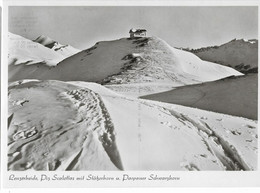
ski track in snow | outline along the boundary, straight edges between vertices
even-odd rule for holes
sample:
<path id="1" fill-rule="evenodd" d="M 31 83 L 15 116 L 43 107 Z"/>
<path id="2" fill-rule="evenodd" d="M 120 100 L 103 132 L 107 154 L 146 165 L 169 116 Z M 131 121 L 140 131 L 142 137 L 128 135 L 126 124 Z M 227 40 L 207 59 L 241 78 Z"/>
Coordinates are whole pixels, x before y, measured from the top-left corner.
<path id="1" fill-rule="evenodd" d="M 175 117 L 184 125 L 189 127 L 190 128 L 195 130 L 198 135 L 202 138 L 202 140 L 206 145 L 213 156 L 217 158 L 219 165 L 222 166 L 223 170 L 238 170 L 238 171 L 242 170 L 246 171 L 250 170 L 254 170 L 254 168 L 250 167 L 243 159 L 240 155 L 237 149 L 219 134 L 217 134 L 217 131 L 211 128 L 205 121 L 198 119 L 194 119 L 188 116 L 181 113 L 165 107 L 163 107 L 164 112 L 168 112 L 166 114 L 170 113 L 171 115 Z M 239 135 L 242 133 L 231 131 L 230 133 L 234 135 Z M 171 122 L 166 122 L 168 123 L 163 123 L 167 126 L 171 126 Z M 152 106 L 157 106 L 158 109 L 162 107 L 153 104 Z M 142 104 L 148 105 L 147 101 Z M 252 142 L 252 140 L 245 140 L 248 142 Z M 186 169 L 192 170 L 195 168 L 188 168 Z M 200 169 L 196 168 L 194 169 L 198 170 Z"/>
<path id="2" fill-rule="evenodd" d="M 87 117 L 80 121 L 85 121 L 87 125 L 89 125 L 88 133 L 91 133 L 91 135 L 97 135 L 102 144 L 103 147 L 107 153 L 110 159 L 118 169 L 122 170 L 123 168 L 121 161 L 120 156 L 117 150 L 117 147 L 115 142 L 115 138 L 114 127 L 110 117 L 100 97 L 92 91 L 87 91 L 83 89 L 79 90 L 74 90 L 67 93 L 71 100 L 74 101 L 76 106 L 77 106 L 82 117 L 87 116 L 90 114 L 92 115 L 91 120 Z M 75 155 L 74 159 L 70 162 L 66 170 L 73 170 L 73 166 L 74 166 L 78 163 L 76 163 L 80 158 L 84 147 L 84 143 L 79 153 Z"/>
<path id="3" fill-rule="evenodd" d="M 247 164 L 240 155 L 237 149 L 224 138 L 213 129 L 204 121 L 200 119 L 194 119 L 188 116 L 173 110 L 163 107 L 164 111 L 166 111 L 174 117 L 180 122 L 184 125 L 196 131 L 196 133 L 200 136 L 202 140 L 208 148 L 209 152 L 216 158 L 220 167 L 224 170 L 253 170 L 253 168 L 247 165 Z M 187 166 L 186 164 L 185 168 L 189 170 L 200 170 L 197 166 L 191 163 Z M 172 127 L 171 123 L 167 121 L 168 122 L 162 122 L 163 125 L 170 127 Z M 120 97 L 126 100 L 132 101 L 135 99 L 128 99 L 124 97 Z M 158 109 L 162 108 L 161 106 L 151 105 Z M 145 105 L 152 106 L 146 102 L 145 102 L 140 102 Z M 140 139 L 142 135 L 138 135 Z M 111 96 L 106 95 L 107 98 Z M 232 133 L 235 135 L 237 133 Z M 249 141 L 252 142 L 252 140 Z"/>
<path id="4" fill-rule="evenodd" d="M 214 132 L 205 122 L 201 121 L 200 120 L 196 121 L 180 113 L 180 114 L 172 110 L 169 112 L 174 116 L 180 120 L 182 120 L 184 125 L 190 125 L 193 130 L 194 128 L 197 132 L 199 136 L 200 135 L 209 148 L 209 150 L 212 154 L 218 158 L 219 162 L 223 165 L 225 169 L 230 170 L 249 170 L 249 168 L 243 161 L 240 157 L 235 148 L 231 148 L 230 144 L 223 139 Z"/>

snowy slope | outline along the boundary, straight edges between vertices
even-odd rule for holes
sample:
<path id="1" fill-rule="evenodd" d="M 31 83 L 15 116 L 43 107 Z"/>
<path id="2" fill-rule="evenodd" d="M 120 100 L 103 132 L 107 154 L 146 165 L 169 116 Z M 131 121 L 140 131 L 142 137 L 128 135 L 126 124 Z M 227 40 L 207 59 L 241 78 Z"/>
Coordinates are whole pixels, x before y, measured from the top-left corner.
<path id="1" fill-rule="evenodd" d="M 50 38 L 46 36 L 41 35 L 33 42 L 37 42 L 53 50 L 67 58 L 68 57 L 73 55 L 81 51 L 81 50 L 75 48 L 69 45 L 63 45 L 58 42 L 53 40 Z"/>
<path id="2" fill-rule="evenodd" d="M 99 96 L 87 89 L 83 89 L 60 82 L 47 81 L 42 83 L 37 81 L 30 81 L 19 86 L 11 87 L 10 92 L 9 110 L 11 114 L 9 132 L 9 143 L 8 141 L 9 150 L 9 169 L 14 170 L 24 170 L 29 169 L 42 170 L 114 170 L 121 167 L 120 158 L 112 163 L 106 151 L 117 158 L 118 153 L 112 139 L 113 135 L 113 125 L 110 125 L 106 110 L 102 105 Z M 45 99 L 39 101 L 39 97 Z"/>
<path id="3" fill-rule="evenodd" d="M 190 51 L 192 52 L 203 60 L 214 62 L 225 65 L 226 66 L 230 66 L 235 69 L 243 73 L 256 72 L 257 72 L 258 66 L 258 40 L 253 39 L 251 40 L 239 39 L 235 39 L 225 44 L 218 46 L 211 47 L 192 50 Z"/>
<path id="4" fill-rule="evenodd" d="M 142 98 L 170 103 L 183 105 L 191 107 L 194 107 L 211 111 L 223 113 L 231 115 L 246 117 L 252 119 L 257 120 L 257 109 L 258 103 L 257 101 L 258 97 L 257 93 L 258 85 L 258 78 L 257 74 L 252 74 L 243 76 L 236 77 L 232 77 L 216 81 L 199 84 L 180 87 L 170 91 L 140 97 Z"/>
<path id="5" fill-rule="evenodd" d="M 8 152 L 8 170 L 242 170 L 257 170 L 257 122 L 253 120 L 221 114 L 175 105 L 125 97 L 114 93 L 100 85 L 94 83 L 78 82 L 67 83 L 58 81 L 44 81 L 31 80 L 12 83 L 9 87 Z"/>
<path id="6" fill-rule="evenodd" d="M 9 32 L 8 37 L 9 38 L 8 45 L 8 54 L 9 52 L 8 58 L 9 66 L 12 65 L 19 65 L 28 66 L 34 64 L 45 64 L 48 66 L 53 66 L 55 65 L 65 58 L 65 57 L 58 53 L 40 44 L 34 42 L 23 37 Z M 18 68 L 21 66 L 17 67 Z"/>
<path id="7" fill-rule="evenodd" d="M 107 84 L 138 83 L 146 83 L 155 82 L 172 83 L 172 85 L 180 85 L 193 84 L 193 83 L 219 79 L 221 77 L 225 77 L 231 74 L 236 75 L 242 75 L 230 68 L 224 68 L 220 65 L 207 62 L 201 60 L 193 54 L 173 48 L 164 41 L 156 37 L 150 38 L 143 38 L 135 40 L 133 43 L 137 44 L 136 50 L 131 51 L 131 53 L 122 58 L 127 61 L 123 66 L 123 70 L 119 74 L 108 77 L 106 80 L 102 81 Z"/>
<path id="8" fill-rule="evenodd" d="M 165 42 L 154 36 L 153 38 L 122 39 L 113 41 L 100 42 L 91 48 L 76 54 L 60 62 L 56 67 L 49 69 L 43 66 L 36 68 L 33 66 L 23 66 L 19 71 L 19 76 L 13 76 L 8 79 L 11 81 L 27 78 L 32 79 L 34 78 L 47 80 L 51 79 L 67 81 L 89 81 L 98 82 L 107 85 L 112 85 L 125 84 L 129 85 L 134 84 L 139 84 L 138 88 L 149 83 L 150 89 L 154 86 L 150 84 L 162 85 L 167 91 L 173 87 L 209 81 L 218 79 L 233 75 L 242 75 L 240 73 L 231 68 L 225 67 L 221 65 L 203 61 L 191 53 L 172 48 Z"/>

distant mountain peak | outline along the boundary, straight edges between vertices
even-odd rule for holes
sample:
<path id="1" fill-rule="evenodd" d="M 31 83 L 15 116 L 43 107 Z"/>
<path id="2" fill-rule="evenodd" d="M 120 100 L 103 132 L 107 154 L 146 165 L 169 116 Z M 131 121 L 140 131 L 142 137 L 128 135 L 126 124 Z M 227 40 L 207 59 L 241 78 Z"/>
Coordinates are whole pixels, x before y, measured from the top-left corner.
<path id="1" fill-rule="evenodd" d="M 62 55 L 66 57 L 68 57 L 77 53 L 82 50 L 80 50 L 75 48 L 69 45 L 63 45 L 49 37 L 44 35 L 42 35 L 40 36 L 34 40 L 32 41 L 42 44 L 44 46 L 53 50 L 60 53 Z"/>
<path id="2" fill-rule="evenodd" d="M 66 46 L 62 45 L 48 37 L 43 35 L 40 36 L 34 40 L 30 40 L 23 37 L 19 35 L 8 32 L 8 51 L 9 55 L 8 62 L 9 65 L 17 65 L 22 64 L 28 66 L 34 64 L 43 64 L 47 66 L 55 66 L 61 61 L 68 57 L 73 55 L 81 51 L 71 46 L 67 45 Z"/>
<path id="3" fill-rule="evenodd" d="M 9 57 L 9 64 L 17 65 L 20 64 L 30 65 L 33 64 L 45 64 L 48 66 L 54 66 L 59 62 L 65 58 L 64 56 L 48 48 L 43 45 L 33 41 L 25 38 L 19 35 L 13 34 L 14 33 L 9 33 L 8 49 Z"/>
<path id="4" fill-rule="evenodd" d="M 40 35 L 39 37 L 34 40 L 33 41 L 41 44 L 49 48 L 51 48 L 57 43 L 59 42 L 55 41 L 49 37 L 44 35 Z"/>

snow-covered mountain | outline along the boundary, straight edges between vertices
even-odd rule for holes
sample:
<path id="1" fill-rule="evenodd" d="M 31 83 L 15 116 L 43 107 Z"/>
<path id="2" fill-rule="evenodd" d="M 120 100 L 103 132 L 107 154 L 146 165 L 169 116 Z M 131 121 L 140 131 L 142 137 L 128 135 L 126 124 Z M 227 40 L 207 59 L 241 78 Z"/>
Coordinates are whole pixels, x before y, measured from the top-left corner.
<path id="1" fill-rule="evenodd" d="M 69 45 L 63 45 L 56 41 L 55 41 L 50 38 L 46 36 L 41 35 L 36 39 L 33 41 L 39 43 L 45 46 L 46 47 L 51 49 L 62 55 L 67 58 L 68 57 L 73 55 L 81 51 L 81 50 L 75 48 Z"/>
<path id="2" fill-rule="evenodd" d="M 98 84 L 83 82 L 72 82 L 27 80 L 12 83 L 9 87 L 8 152 L 8 170 L 15 170 L 140 170 L 257 170 L 257 122 L 253 120 L 237 117 L 176 105 L 126 97 L 115 93 Z"/>
<path id="3" fill-rule="evenodd" d="M 234 69 L 213 63 L 203 61 L 193 54 L 188 52 L 173 48 L 161 39 L 154 37 L 144 38 L 124 38 L 119 40 L 99 42 L 94 46 L 89 49 L 85 50 L 63 60 L 57 66 L 50 68 L 45 66 L 25 65 L 14 66 L 10 71 L 9 81 L 24 79 L 40 79 L 47 80 L 51 79 L 67 81 L 86 81 L 97 82 L 108 86 L 112 89 L 118 90 L 117 84 L 126 85 L 126 89 L 131 88 L 136 89 L 136 84 L 138 84 L 138 91 L 133 92 L 141 92 L 148 87 L 152 91 L 145 91 L 145 93 L 153 93 L 155 88 L 158 93 L 158 88 L 164 90 L 168 90 L 173 87 L 198 83 L 215 80 L 234 75 L 242 75 Z M 49 45 L 49 41 L 45 40 L 44 44 Z M 13 70 L 18 73 L 12 73 Z"/>
<path id="4" fill-rule="evenodd" d="M 20 68 L 22 64 L 23 66 L 27 66 L 35 64 L 44 64 L 47 66 L 54 66 L 65 58 L 65 57 L 58 53 L 42 45 L 27 39 L 23 37 L 9 32 L 8 35 L 8 57 L 9 67 L 12 66 L 11 69 L 16 68 Z M 12 72 L 8 71 L 11 73 L 10 75 L 12 76 Z"/>
<path id="5" fill-rule="evenodd" d="M 142 98 L 159 101 L 175 104 L 178 104 L 202 109 L 217 112 L 243 117 L 246 117 L 252 119 L 257 120 L 258 98 L 258 78 L 257 74 L 247 74 L 249 75 L 235 77 L 231 77 L 220 80 L 198 84 L 179 87 L 173 90 L 169 91 L 146 96 L 143 96 Z"/>
<path id="6" fill-rule="evenodd" d="M 197 49 L 194 49 L 188 50 L 195 54 L 203 60 L 218 63 L 226 66 L 230 66 L 235 69 L 243 73 L 248 73 L 257 72 L 258 70 L 258 40 L 254 39 L 249 40 L 243 39 L 235 39 L 231 41 L 222 45 Z"/>
<path id="7" fill-rule="evenodd" d="M 69 45 L 63 45 L 45 36 L 40 36 L 34 41 L 30 40 L 18 35 L 9 32 L 8 36 L 9 40 L 8 42 L 9 48 L 9 64 L 15 65 L 22 64 L 26 65 L 37 64 L 45 64 L 48 66 L 54 66 L 61 61 L 70 56 L 81 51 Z"/>

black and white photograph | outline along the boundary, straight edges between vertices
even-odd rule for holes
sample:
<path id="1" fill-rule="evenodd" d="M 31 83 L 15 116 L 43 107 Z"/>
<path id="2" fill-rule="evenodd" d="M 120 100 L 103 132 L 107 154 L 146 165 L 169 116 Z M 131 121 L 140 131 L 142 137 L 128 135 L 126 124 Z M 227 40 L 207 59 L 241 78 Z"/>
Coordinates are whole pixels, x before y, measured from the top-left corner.
<path id="1" fill-rule="evenodd" d="M 6 156 L 6 172 L 43 172 L 131 171 L 182 171 L 186 174 L 193 173 L 223 171 L 259 171 L 258 148 L 258 6 L 168 6 L 164 5 L 118 6 L 71 6 L 21 6 L 8 6 L 8 29 L 5 34 L 7 45 L 6 64 L 8 73 L 7 80 L 7 124 L 1 129 L 6 131 Z M 125 181 L 131 176 L 124 176 Z"/>

